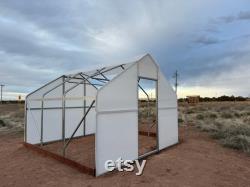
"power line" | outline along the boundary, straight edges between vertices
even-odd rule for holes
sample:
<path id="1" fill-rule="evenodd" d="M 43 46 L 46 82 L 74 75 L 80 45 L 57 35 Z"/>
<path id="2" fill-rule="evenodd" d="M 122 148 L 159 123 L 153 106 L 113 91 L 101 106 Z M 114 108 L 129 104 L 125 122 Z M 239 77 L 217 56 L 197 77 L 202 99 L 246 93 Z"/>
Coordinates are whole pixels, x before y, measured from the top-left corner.
<path id="1" fill-rule="evenodd" d="M 175 91 L 177 95 L 178 80 L 179 75 L 177 69 L 176 72 L 174 74 L 173 78 L 175 78 Z"/>

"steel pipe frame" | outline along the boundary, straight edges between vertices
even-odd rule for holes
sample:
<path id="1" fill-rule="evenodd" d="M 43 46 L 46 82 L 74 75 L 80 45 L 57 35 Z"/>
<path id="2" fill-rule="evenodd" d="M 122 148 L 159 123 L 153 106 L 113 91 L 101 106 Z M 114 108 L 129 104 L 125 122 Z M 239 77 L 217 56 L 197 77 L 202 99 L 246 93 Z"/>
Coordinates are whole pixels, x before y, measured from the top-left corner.
<path id="1" fill-rule="evenodd" d="M 65 145 L 64 143 L 63 150 L 63 156 L 65 156 L 65 152 L 67 147 L 69 144 L 71 140 L 74 136 L 77 131 L 81 125 L 83 121 L 85 121 L 87 115 L 91 109 L 95 102 L 95 100 L 93 100 L 90 106 L 83 117 L 78 124 L 76 128 L 66 143 Z"/>
<path id="2" fill-rule="evenodd" d="M 63 82 L 54 87 L 43 94 L 42 98 L 41 109 L 41 128 L 40 143 L 41 147 L 43 144 L 43 115 L 44 101 L 44 97 L 49 93 L 57 88 L 59 88 L 61 86 L 65 87 L 65 82 L 69 81 L 69 80 L 73 79 L 79 75 L 81 75 L 81 71 L 80 73 L 74 74 L 73 77 L 68 77 L 65 81 L 65 75 L 64 75 L 60 78 L 63 78 Z M 63 113 L 65 113 L 65 96 L 69 91 L 73 89 L 81 83 L 82 81 L 77 84 L 77 85 L 72 87 L 66 91 L 64 90 L 62 95 L 63 95 L 62 101 L 63 107 Z M 63 119 L 62 121 L 65 121 L 65 114 L 63 115 Z M 65 126 L 65 125 L 66 124 L 62 125 Z M 90 84 L 92 85 L 91 82 Z M 64 123 L 66 122 L 62 122 Z"/>
<path id="3" fill-rule="evenodd" d="M 96 86 L 91 83 L 88 79 L 90 78 L 94 78 L 99 75 L 105 76 L 104 73 L 111 71 L 117 68 L 122 68 L 123 70 L 126 69 L 122 66 L 125 64 L 122 64 L 108 69 L 105 68 L 107 67 L 101 68 L 103 69 L 98 70 L 94 73 L 92 75 L 88 75 L 88 78 L 84 77 L 84 73 L 83 72 L 75 73 L 77 74 L 73 74 L 72 78 L 71 75 L 69 76 L 64 75 L 60 77 L 55 80 L 50 82 L 50 83 L 60 79 L 61 78 L 63 78 L 64 79 L 63 82 L 54 87 L 43 94 L 42 98 L 41 109 L 41 130 L 40 141 L 41 147 L 43 144 L 43 115 L 44 101 L 44 97 L 49 93 L 62 85 L 63 85 L 67 82 L 73 79 L 77 78 L 78 74 L 79 75 L 90 84 L 97 89 L 98 89 Z M 78 86 L 78 85 L 83 83 L 83 81 L 82 81 L 78 83 L 77 84 L 66 91 L 65 92 L 64 94 L 66 94 L 71 90 Z M 49 85 L 49 83 L 42 87 L 43 88 L 48 85 Z M 66 101 L 62 101 L 63 103 Z M 66 81 L 65 78 L 66 78 L 67 78 Z M 33 91 L 32 93 L 34 93 Z M 65 100 L 64 98 L 63 100 Z M 64 108 L 63 110 L 65 110 Z"/>
<path id="4" fill-rule="evenodd" d="M 148 127 L 148 137 L 150 133 L 149 134 L 150 129 L 149 118 L 149 105 L 150 99 L 148 94 L 147 93 L 139 83 L 139 82 L 141 78 L 140 76 L 138 79 L 138 86 L 143 92 L 147 97 L 147 101 L 148 99 L 147 104 L 147 113 Z"/>
<path id="5" fill-rule="evenodd" d="M 82 106 L 77 106 L 75 107 L 65 107 L 65 109 L 78 109 L 89 108 L 89 106 L 84 106 L 86 107 Z M 47 110 L 56 110 L 63 109 L 63 107 L 51 107 L 45 108 L 45 107 L 42 109 Z M 41 108 L 28 108 L 27 106 L 26 110 L 41 110 Z M 93 108 L 96 106 L 91 107 Z"/>
<path id="6" fill-rule="evenodd" d="M 43 115 L 44 101 L 44 97 L 49 93 L 57 88 L 58 88 L 63 85 L 65 85 L 65 82 L 70 80 L 75 77 L 79 75 L 79 73 L 76 74 L 72 77 L 71 78 L 67 78 L 67 80 L 65 80 L 65 76 L 64 75 L 59 78 L 63 78 L 63 82 L 54 87 L 46 92 L 42 95 L 41 111 L 41 125 L 40 144 L 42 147 L 43 143 Z M 63 102 L 65 102 L 64 100 Z"/>

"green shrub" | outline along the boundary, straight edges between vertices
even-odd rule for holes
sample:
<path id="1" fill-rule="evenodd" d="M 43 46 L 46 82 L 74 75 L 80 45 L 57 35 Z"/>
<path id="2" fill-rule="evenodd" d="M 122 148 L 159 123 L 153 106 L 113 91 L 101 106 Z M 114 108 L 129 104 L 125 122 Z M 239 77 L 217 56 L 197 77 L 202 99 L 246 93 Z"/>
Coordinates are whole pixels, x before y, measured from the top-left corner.
<path id="1" fill-rule="evenodd" d="M 196 119 L 200 120 L 204 120 L 204 116 L 202 114 L 198 114 L 196 117 Z"/>
<path id="2" fill-rule="evenodd" d="M 191 114 L 196 113 L 192 110 L 188 110 L 187 113 L 187 114 Z"/>
<path id="3" fill-rule="evenodd" d="M 210 118 L 215 119 L 218 117 L 216 114 L 212 113 L 209 115 Z"/>
<path id="4" fill-rule="evenodd" d="M 235 115 L 234 116 L 238 118 L 242 116 L 243 115 L 237 112 L 233 114 Z"/>
<path id="5" fill-rule="evenodd" d="M 5 127 L 6 126 L 5 122 L 1 119 L 0 120 L 0 127 Z"/>
<path id="6" fill-rule="evenodd" d="M 241 135 L 238 135 L 234 136 L 228 137 L 222 140 L 221 142 L 223 146 L 235 149 L 242 150 L 246 152 L 250 153 L 250 136 Z"/>
<path id="7" fill-rule="evenodd" d="M 205 132 L 208 132 L 212 134 L 213 133 L 218 131 L 218 129 L 215 125 L 211 124 L 207 124 L 205 125 L 201 125 L 200 129 Z"/>
<path id="8" fill-rule="evenodd" d="M 178 123 L 183 123 L 185 121 L 181 118 L 178 118 Z"/>
<path id="9" fill-rule="evenodd" d="M 221 116 L 222 118 L 226 118 L 226 119 L 234 117 L 231 115 L 233 114 L 227 113 L 222 113 Z"/>
<path id="10" fill-rule="evenodd" d="M 219 122 L 216 126 L 217 126 L 218 131 L 216 131 L 212 132 L 211 136 L 216 139 L 225 139 L 235 136 L 242 135 L 246 136 L 250 136 L 250 127 L 246 125 L 240 124 L 242 125 L 238 125 L 218 126 Z"/>

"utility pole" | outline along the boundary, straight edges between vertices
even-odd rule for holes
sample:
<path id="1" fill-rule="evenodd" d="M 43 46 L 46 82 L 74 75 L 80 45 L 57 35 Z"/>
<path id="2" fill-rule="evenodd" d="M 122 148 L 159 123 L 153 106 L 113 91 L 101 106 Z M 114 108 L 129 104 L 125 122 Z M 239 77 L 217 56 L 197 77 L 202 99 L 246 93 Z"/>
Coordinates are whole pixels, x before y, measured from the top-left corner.
<path id="1" fill-rule="evenodd" d="M 175 91 L 177 95 L 178 80 L 179 75 L 177 69 L 176 72 L 174 74 L 173 78 L 175 78 Z"/>
<path id="2" fill-rule="evenodd" d="M 3 87 L 6 86 L 2 84 L 0 85 L 1 89 L 1 104 L 2 102 L 2 97 Z"/>

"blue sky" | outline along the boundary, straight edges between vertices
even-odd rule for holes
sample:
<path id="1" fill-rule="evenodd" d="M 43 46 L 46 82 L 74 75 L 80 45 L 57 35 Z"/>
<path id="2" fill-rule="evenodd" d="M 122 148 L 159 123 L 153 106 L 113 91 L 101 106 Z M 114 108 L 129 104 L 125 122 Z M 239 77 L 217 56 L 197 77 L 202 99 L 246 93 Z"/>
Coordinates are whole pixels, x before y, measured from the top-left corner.
<path id="1" fill-rule="evenodd" d="M 115 1 L 53 0 L 35 1 L 21 0 L 1 0 L 0 5 L 0 83 L 6 84 L 4 98 L 14 98 L 20 93 L 27 93 L 60 75 L 71 70 L 79 68 L 83 69 L 98 64 L 109 64 L 146 53 L 150 53 L 160 65 L 162 70 L 168 79 L 173 83 L 173 73 L 177 69 L 180 75 L 179 97 L 194 94 L 199 94 L 203 96 L 236 95 L 250 96 L 250 2 L 246 0 L 231 1 L 225 0 L 193 0 L 185 1 L 181 0 L 147 1 Z"/>

